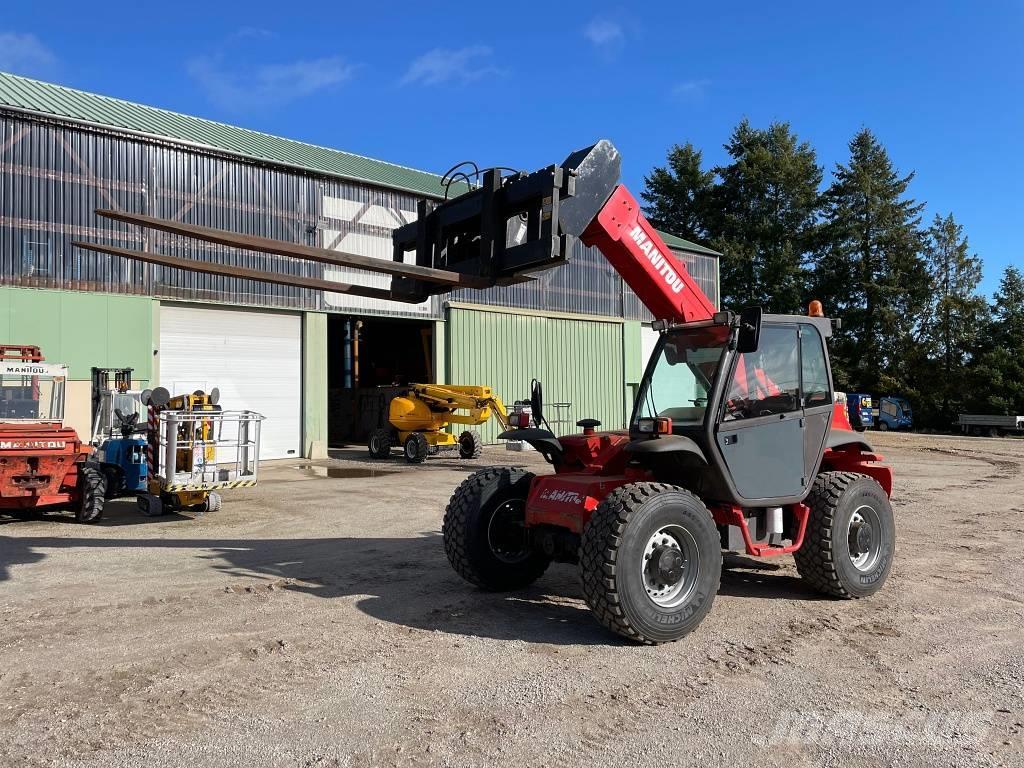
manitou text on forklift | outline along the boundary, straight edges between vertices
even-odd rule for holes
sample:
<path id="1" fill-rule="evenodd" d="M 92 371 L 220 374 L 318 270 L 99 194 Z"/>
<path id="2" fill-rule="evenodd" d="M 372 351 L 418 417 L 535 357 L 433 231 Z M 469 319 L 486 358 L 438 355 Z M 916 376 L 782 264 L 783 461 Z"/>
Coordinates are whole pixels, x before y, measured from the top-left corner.
<path id="1" fill-rule="evenodd" d="M 444 548 L 453 567 L 465 580 L 489 590 L 521 589 L 540 577 L 553 560 L 578 565 L 586 601 L 601 624 L 626 638 L 647 644 L 676 640 L 694 629 L 710 610 L 719 585 L 723 548 L 762 557 L 793 553 L 800 575 L 817 590 L 841 598 L 864 598 L 881 588 L 893 566 L 895 526 L 890 500 L 892 473 L 861 435 L 852 430 L 834 388 L 826 343 L 834 326 L 813 303 L 808 316 L 767 314 L 760 307 L 718 312 L 644 217 L 637 201 L 619 181 L 620 155 L 611 142 L 601 141 L 533 174 L 483 170 L 477 187 L 444 203 L 419 202 L 417 220 L 393 231 L 394 259 L 388 262 L 119 212 L 98 213 L 127 222 L 228 245 L 325 261 L 391 275 L 390 290 L 316 281 L 322 289 L 416 303 L 458 287 L 482 287 L 531 280 L 534 273 L 567 262 L 576 240 L 598 249 L 654 315 L 660 338 L 640 384 L 628 429 L 599 432 L 596 419 L 578 421 L 583 434 L 556 436 L 546 425 L 539 386 L 530 394 L 533 425 L 518 423 L 501 437 L 529 442 L 554 466 L 554 474 L 537 475 L 516 467 L 492 467 L 473 474 L 453 493 L 443 521 Z M 95 245 L 80 246 L 170 266 L 295 285 L 308 285 L 308 279 Z"/>

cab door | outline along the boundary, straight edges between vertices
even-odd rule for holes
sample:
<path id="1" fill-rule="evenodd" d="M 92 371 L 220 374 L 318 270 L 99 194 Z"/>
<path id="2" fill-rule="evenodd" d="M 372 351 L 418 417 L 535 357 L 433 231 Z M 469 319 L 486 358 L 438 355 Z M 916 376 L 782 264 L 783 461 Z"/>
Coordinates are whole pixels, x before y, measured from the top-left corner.
<path id="1" fill-rule="evenodd" d="M 735 356 L 716 434 L 717 447 L 738 496 L 747 501 L 803 497 L 807 481 L 803 409 L 800 394 L 800 338 L 797 324 L 766 325 L 762 330 L 757 351 Z"/>

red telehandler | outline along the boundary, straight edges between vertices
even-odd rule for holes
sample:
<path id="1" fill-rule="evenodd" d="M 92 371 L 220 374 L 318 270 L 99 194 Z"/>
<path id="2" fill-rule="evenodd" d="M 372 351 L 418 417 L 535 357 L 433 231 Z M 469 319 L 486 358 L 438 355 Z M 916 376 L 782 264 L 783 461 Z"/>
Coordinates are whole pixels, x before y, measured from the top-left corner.
<path id="1" fill-rule="evenodd" d="M 535 173 L 482 172 L 480 185 L 444 203 L 420 202 L 417 220 L 393 231 L 394 259 L 389 261 L 123 212 L 97 211 L 105 217 L 216 243 L 392 275 L 390 290 L 346 284 L 94 244 L 77 246 L 177 268 L 413 303 L 458 288 L 478 288 L 530 281 L 532 273 L 567 262 L 576 240 L 599 249 L 655 316 L 660 338 L 641 382 L 628 430 L 602 432 L 593 418 L 577 422 L 583 434 L 556 436 L 545 424 L 540 386 L 531 393 L 533 423 L 523 420 L 501 437 L 529 442 L 554 466 L 554 474 L 535 475 L 517 468 L 489 468 L 471 475 L 453 494 L 443 520 L 444 545 L 452 566 L 465 580 L 488 590 L 518 590 L 538 579 L 553 561 L 578 564 L 587 603 L 601 623 L 622 636 L 645 644 L 677 640 L 695 628 L 708 612 L 718 590 L 724 549 L 761 557 L 793 554 L 800 574 L 818 591 L 840 598 L 864 598 L 881 588 L 893 565 L 895 529 L 891 505 L 892 473 L 837 406 L 826 343 L 834 328 L 815 301 L 808 316 L 770 315 L 757 308 L 718 312 L 645 219 L 635 198 L 619 182 L 620 155 L 611 142 L 601 141 Z"/>
<path id="2" fill-rule="evenodd" d="M 577 563 L 586 600 L 598 621 L 621 636 L 648 644 L 677 640 L 696 627 L 708 612 L 719 587 L 723 548 L 762 557 L 793 553 L 800 574 L 817 590 L 841 598 L 869 596 L 881 587 L 891 570 L 895 537 L 891 504 L 892 474 L 836 405 L 826 343 L 834 327 L 814 301 L 809 317 L 767 314 L 759 308 L 718 312 L 640 212 L 639 204 L 618 179 L 618 152 L 605 141 L 568 157 L 537 217 L 522 216 L 522 224 L 538 234 L 539 248 L 557 259 L 567 255 L 566 235 L 598 248 L 656 317 L 660 338 L 642 380 L 628 430 L 599 432 L 597 420 L 581 419 L 582 434 L 558 437 L 544 427 L 542 390 L 536 385 L 531 398 L 534 427 L 525 421 L 500 437 L 529 442 L 554 466 L 555 474 L 535 475 L 517 468 L 489 468 L 471 475 L 452 495 L 443 522 L 444 544 L 452 567 L 467 581 L 491 591 L 523 588 L 541 576 L 552 561 Z M 418 263 L 451 263 L 456 253 L 507 239 L 508 205 L 532 179 L 524 174 L 498 179 L 491 173 L 479 190 L 439 206 L 394 236 L 398 250 L 416 249 Z"/>

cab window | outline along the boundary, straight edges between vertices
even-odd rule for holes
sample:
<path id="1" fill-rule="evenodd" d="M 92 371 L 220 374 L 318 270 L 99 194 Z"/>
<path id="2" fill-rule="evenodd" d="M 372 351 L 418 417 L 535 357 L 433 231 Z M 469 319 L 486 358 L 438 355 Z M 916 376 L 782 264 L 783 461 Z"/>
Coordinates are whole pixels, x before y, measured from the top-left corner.
<path id="1" fill-rule="evenodd" d="M 807 324 L 801 330 L 801 348 L 804 408 L 808 408 L 832 404 L 832 399 L 829 384 L 826 359 L 821 336 L 817 329 Z"/>
<path id="2" fill-rule="evenodd" d="M 726 399 L 724 420 L 731 420 L 781 414 L 800 410 L 800 388 L 799 339 L 796 327 L 777 326 L 762 328 L 758 349 L 754 352 L 746 353 L 738 357 Z"/>

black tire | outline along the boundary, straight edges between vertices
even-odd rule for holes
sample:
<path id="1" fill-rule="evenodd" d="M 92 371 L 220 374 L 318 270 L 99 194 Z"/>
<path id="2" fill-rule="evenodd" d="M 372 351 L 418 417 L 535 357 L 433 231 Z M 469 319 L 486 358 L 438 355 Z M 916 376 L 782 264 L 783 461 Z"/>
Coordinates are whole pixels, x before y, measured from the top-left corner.
<path id="1" fill-rule="evenodd" d="M 459 438 L 459 453 L 461 458 L 465 460 L 478 459 L 482 454 L 483 445 L 481 437 L 477 432 L 471 431 L 464 431 Z"/>
<path id="2" fill-rule="evenodd" d="M 895 524 L 890 501 L 881 486 L 869 476 L 845 472 L 823 472 L 817 476 L 805 503 L 811 510 L 802 546 L 794 554 L 798 572 L 809 584 L 822 593 L 841 598 L 862 598 L 875 593 L 883 586 L 891 570 L 895 544 Z M 855 514 L 869 522 L 866 539 L 858 541 L 858 532 L 863 526 L 853 522 Z M 857 546 L 864 548 L 866 553 L 851 554 Z M 855 563 L 855 558 L 864 558 L 860 564 Z"/>
<path id="3" fill-rule="evenodd" d="M 532 547 L 528 530 L 522 525 L 526 502 L 534 475 L 517 468 L 489 468 L 470 475 L 455 491 L 446 508 L 442 529 L 446 554 L 454 570 L 465 580 L 486 590 L 505 591 L 526 587 L 543 575 L 551 560 Z"/>
<path id="4" fill-rule="evenodd" d="M 99 467 L 86 465 L 79 468 L 78 483 L 79 502 L 75 510 L 75 518 L 78 523 L 92 524 L 98 522 L 102 517 L 106 495 L 106 478 L 103 472 Z"/>
<path id="5" fill-rule="evenodd" d="M 634 483 L 617 488 L 600 503 L 584 529 L 580 545 L 579 568 L 585 598 L 596 618 L 611 631 L 636 642 L 654 644 L 678 640 L 694 629 L 709 612 L 719 587 L 722 563 L 720 535 L 709 511 L 695 495 L 679 487 L 654 483 Z M 692 574 L 692 565 L 697 564 L 696 574 L 682 576 L 679 595 L 649 593 L 649 572 L 644 563 L 650 563 L 649 546 L 662 531 L 675 530 L 677 547 L 687 546 L 683 574 Z"/>
<path id="6" fill-rule="evenodd" d="M 417 464 L 424 462 L 428 455 L 430 447 L 426 437 L 421 433 L 416 432 L 411 434 L 405 441 L 403 450 L 406 461 L 410 463 Z"/>
<path id="7" fill-rule="evenodd" d="M 385 459 L 390 456 L 392 447 L 392 434 L 390 429 L 382 428 L 378 428 L 373 431 L 370 436 L 368 442 L 368 449 L 371 456 L 376 459 Z"/>
<path id="8" fill-rule="evenodd" d="M 102 468 L 106 482 L 105 498 L 108 500 L 120 497 L 125 491 L 125 478 L 123 468 L 112 464 L 105 464 Z"/>
<path id="9" fill-rule="evenodd" d="M 889 426 L 887 422 L 883 421 L 880 421 L 878 425 L 878 430 L 883 432 L 889 430 Z"/>

